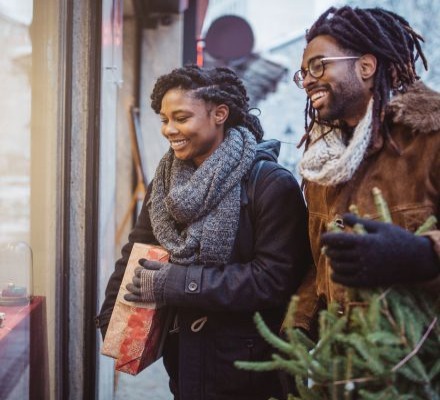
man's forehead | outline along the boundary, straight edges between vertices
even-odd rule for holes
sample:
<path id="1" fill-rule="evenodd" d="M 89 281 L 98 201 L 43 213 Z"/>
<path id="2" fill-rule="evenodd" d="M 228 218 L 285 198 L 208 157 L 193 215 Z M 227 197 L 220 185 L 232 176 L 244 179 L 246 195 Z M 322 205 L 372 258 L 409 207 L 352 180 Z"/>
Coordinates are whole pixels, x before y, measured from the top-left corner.
<path id="1" fill-rule="evenodd" d="M 312 39 L 306 46 L 304 50 L 302 59 L 303 63 L 308 63 L 311 59 L 319 57 L 337 56 L 343 54 L 341 47 L 337 41 L 332 36 L 328 35 L 319 35 Z"/>

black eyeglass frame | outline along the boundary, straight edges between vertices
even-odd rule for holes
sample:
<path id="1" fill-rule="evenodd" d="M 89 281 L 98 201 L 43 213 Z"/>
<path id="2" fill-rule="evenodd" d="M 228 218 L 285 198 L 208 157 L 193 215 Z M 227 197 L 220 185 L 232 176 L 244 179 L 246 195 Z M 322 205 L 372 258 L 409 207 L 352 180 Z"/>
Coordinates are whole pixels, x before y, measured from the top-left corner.
<path id="1" fill-rule="evenodd" d="M 303 82 L 307 75 L 308 72 L 313 78 L 318 79 L 324 75 L 325 71 L 326 62 L 353 60 L 361 58 L 360 56 L 336 56 L 334 57 L 316 57 L 309 60 L 307 69 L 301 69 L 295 72 L 293 77 L 293 81 L 299 89 L 304 89 Z M 319 60 L 322 66 L 321 72 L 318 74 L 314 74 L 310 69 L 311 63 L 316 62 L 314 61 Z"/>

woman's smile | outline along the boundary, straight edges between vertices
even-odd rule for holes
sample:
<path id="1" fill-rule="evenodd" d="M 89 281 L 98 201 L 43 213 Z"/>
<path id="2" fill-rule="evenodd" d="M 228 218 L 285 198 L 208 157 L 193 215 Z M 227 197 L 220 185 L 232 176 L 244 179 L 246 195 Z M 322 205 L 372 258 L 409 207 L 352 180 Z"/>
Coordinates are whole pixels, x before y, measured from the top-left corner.
<path id="1" fill-rule="evenodd" d="M 186 147 L 186 146 L 189 142 L 189 140 L 187 139 L 180 139 L 172 140 L 170 139 L 169 141 L 172 149 L 175 151 L 177 151 L 181 150 Z"/>

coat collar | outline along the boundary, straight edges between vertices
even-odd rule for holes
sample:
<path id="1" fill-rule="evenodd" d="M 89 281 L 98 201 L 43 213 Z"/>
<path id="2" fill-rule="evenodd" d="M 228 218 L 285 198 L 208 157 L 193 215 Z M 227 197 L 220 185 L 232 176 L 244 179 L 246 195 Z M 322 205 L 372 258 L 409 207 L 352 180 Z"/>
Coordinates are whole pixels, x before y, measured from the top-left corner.
<path id="1" fill-rule="evenodd" d="M 413 134 L 422 133 L 428 133 L 440 130 L 440 93 L 428 88 L 422 81 L 417 81 L 411 85 L 405 93 L 394 96 L 388 104 L 386 112 L 387 114 L 395 124 L 401 124 L 409 127 Z"/>

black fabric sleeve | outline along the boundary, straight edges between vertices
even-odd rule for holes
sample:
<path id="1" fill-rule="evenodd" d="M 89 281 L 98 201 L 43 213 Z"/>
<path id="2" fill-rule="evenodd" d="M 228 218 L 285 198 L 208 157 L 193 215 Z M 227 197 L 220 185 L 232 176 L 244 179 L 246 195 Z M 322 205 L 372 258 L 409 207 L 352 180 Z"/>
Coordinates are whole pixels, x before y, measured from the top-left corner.
<path id="1" fill-rule="evenodd" d="M 104 301 L 102 305 L 98 319 L 98 325 L 104 335 L 112 313 L 116 299 L 133 245 L 135 243 L 139 243 L 158 244 L 153 234 L 147 206 L 151 189 L 151 184 L 150 184 L 143 202 L 142 207 L 136 222 L 135 226 L 129 235 L 128 242 L 123 247 L 121 251 L 121 258 L 117 260 L 114 271 L 110 277 L 106 288 Z"/>

